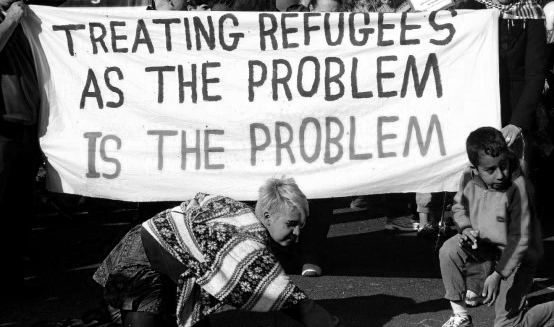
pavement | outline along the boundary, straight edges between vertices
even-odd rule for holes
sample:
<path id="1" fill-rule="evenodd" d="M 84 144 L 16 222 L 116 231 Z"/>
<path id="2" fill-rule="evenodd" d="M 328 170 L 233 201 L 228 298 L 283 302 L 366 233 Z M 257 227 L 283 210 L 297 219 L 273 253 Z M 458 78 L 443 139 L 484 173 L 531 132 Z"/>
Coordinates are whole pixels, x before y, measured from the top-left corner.
<path id="1" fill-rule="evenodd" d="M 343 326 L 370 327 L 374 326 L 403 327 L 413 326 L 430 327 L 441 326 L 451 315 L 448 301 L 443 299 L 443 289 L 437 258 L 437 243 L 432 240 L 418 238 L 415 233 L 394 233 L 385 230 L 386 210 L 363 211 L 354 212 L 343 208 L 348 206 L 349 199 L 335 199 L 334 222 L 328 235 L 328 264 L 322 277 L 303 277 L 299 275 L 299 267 L 289 262 L 284 265 L 291 278 L 311 297 L 341 319 Z M 90 277 L 98 264 L 126 232 L 137 223 L 137 204 L 103 200 L 71 198 L 41 201 L 42 209 L 33 224 L 26 265 L 26 287 L 19 296 L 7 298 L 0 293 L 0 327 L 31 326 L 63 326 L 59 322 L 69 319 L 83 318 L 87 323 L 87 312 L 96 307 L 100 298 L 100 292 Z M 255 313 L 232 310 L 212 316 L 212 327 L 293 327 L 299 325 L 281 313 Z M 546 254 L 540 264 L 529 298 L 531 305 L 554 299 L 554 240 L 553 236 L 544 239 Z M 492 307 L 482 306 L 470 310 L 475 326 L 492 326 L 494 311 Z"/>

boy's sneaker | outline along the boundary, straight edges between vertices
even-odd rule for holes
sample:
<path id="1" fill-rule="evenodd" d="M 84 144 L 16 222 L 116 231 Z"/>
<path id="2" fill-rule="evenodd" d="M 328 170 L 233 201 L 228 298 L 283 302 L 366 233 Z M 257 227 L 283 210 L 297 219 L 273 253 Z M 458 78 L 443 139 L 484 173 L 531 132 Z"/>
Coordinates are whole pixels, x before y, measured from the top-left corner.
<path id="1" fill-rule="evenodd" d="M 410 232 L 417 231 L 419 227 L 419 223 L 414 220 L 414 215 L 409 215 L 407 216 L 403 216 L 395 218 L 388 218 L 385 225 L 385 229 L 389 230 Z"/>
<path id="2" fill-rule="evenodd" d="M 477 294 L 470 290 L 467 290 L 466 293 L 465 302 L 467 307 L 477 307 L 483 304 L 484 299 L 485 298 Z"/>
<path id="3" fill-rule="evenodd" d="M 473 327 L 471 316 L 466 316 L 464 317 L 456 315 L 454 315 L 450 317 L 450 319 L 441 327 Z"/>
<path id="4" fill-rule="evenodd" d="M 303 265 L 302 270 L 302 276 L 309 277 L 318 277 L 322 275 L 322 270 L 320 266 L 313 264 L 307 263 Z"/>
<path id="5" fill-rule="evenodd" d="M 438 235 L 438 227 L 430 223 L 426 223 L 422 228 L 418 229 L 417 234 L 418 237 L 429 239 L 436 239 Z"/>

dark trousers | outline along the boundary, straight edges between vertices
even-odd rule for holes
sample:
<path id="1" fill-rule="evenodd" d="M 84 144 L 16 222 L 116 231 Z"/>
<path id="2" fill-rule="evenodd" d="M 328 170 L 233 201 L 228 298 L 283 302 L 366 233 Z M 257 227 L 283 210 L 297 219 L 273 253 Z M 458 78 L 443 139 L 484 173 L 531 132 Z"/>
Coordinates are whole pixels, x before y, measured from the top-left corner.
<path id="1" fill-rule="evenodd" d="M 309 263 L 317 265 L 321 267 L 325 266 L 326 262 L 327 251 L 326 244 L 327 236 L 333 217 L 333 206 L 332 199 L 314 199 L 309 201 L 310 216 L 306 220 L 306 224 L 300 234 L 300 245 L 303 264 Z"/>
<path id="2" fill-rule="evenodd" d="M 179 276 L 186 270 L 186 266 L 181 263 L 168 252 L 143 228 L 141 230 L 141 238 L 146 255 L 153 269 L 170 278 L 176 289 L 179 281 Z M 126 311 L 122 313 L 123 327 L 174 327 L 177 325 L 172 321 L 166 321 L 161 316 L 143 312 L 129 311 Z M 194 327 L 211 327 L 209 317 L 195 324 Z"/>
<path id="3" fill-rule="evenodd" d="M 494 305 L 495 309 L 495 318 L 494 327 L 554 327 L 554 301 L 540 304 L 525 311 L 525 305 L 527 294 L 532 284 L 535 270 L 535 265 L 527 263 L 521 263 L 519 267 L 505 280 L 500 281 L 498 296 Z M 466 279 L 469 273 L 475 281 L 477 275 L 487 277 L 495 259 L 494 253 L 490 253 L 486 247 L 474 251 L 463 248 L 458 245 L 459 235 L 455 235 L 444 243 L 439 252 L 440 265 L 442 278 L 446 291 L 445 298 L 451 301 L 460 301 L 464 299 L 466 288 Z"/>
<path id="4" fill-rule="evenodd" d="M 2 226 L 2 237 L 0 237 L 0 255 L 4 264 L 0 270 L 0 285 L 13 290 L 21 286 L 23 282 L 23 266 L 22 255 L 29 242 L 30 222 L 34 216 L 34 188 L 36 175 L 40 158 L 36 126 L 26 126 L 19 124 L 5 122 L 0 120 L 0 222 Z"/>

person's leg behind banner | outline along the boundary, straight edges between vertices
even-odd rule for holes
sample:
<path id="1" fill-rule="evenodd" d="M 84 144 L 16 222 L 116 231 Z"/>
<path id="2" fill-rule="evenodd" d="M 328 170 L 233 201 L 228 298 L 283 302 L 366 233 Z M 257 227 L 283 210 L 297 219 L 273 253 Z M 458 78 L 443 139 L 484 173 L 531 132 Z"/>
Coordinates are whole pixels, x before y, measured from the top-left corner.
<path id="1" fill-rule="evenodd" d="M 24 251 L 28 250 L 30 225 L 35 213 L 35 200 L 34 187 L 39 158 L 38 141 L 36 137 L 35 126 L 24 126 L 16 124 L 1 122 L 0 131 L 0 216 L 4 232 L 0 240 L 0 254 L 5 265 L 0 271 L 0 284 L 5 291 L 3 295 L 16 294 L 23 285 L 23 257 Z"/>
<path id="2" fill-rule="evenodd" d="M 433 213 L 434 205 L 432 205 L 437 196 L 441 194 L 437 193 L 416 193 L 415 197 L 417 206 L 416 210 L 418 214 L 419 224 L 417 234 L 418 237 L 426 238 L 431 239 L 436 239 L 438 235 L 438 229 L 437 222 Z"/>
<path id="3" fill-rule="evenodd" d="M 326 244 L 327 240 L 327 236 L 333 217 L 333 206 L 332 199 L 315 199 L 309 201 L 309 207 L 310 213 L 305 225 L 300 234 L 300 243 L 303 267 L 302 268 L 302 276 L 314 277 L 322 275 L 324 266 L 326 266 L 327 252 Z"/>
<path id="4" fill-rule="evenodd" d="M 384 226 L 386 230 L 397 232 L 417 232 L 420 226 L 418 221 L 419 219 L 415 214 L 415 197 L 414 193 L 391 193 L 385 195 L 385 204 L 387 220 Z"/>

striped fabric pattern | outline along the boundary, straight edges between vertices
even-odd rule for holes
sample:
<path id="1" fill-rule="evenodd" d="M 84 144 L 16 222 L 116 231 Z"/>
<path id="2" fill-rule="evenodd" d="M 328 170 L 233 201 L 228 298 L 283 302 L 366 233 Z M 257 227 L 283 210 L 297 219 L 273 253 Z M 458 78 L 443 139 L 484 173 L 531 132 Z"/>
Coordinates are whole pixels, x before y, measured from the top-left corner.
<path id="1" fill-rule="evenodd" d="M 191 326 L 209 314 L 220 311 L 226 304 L 243 310 L 258 311 L 268 311 L 284 309 L 306 298 L 305 294 L 286 276 L 278 261 L 269 251 L 269 237 L 265 228 L 259 221 L 251 208 L 240 202 L 227 198 L 199 193 L 194 198 L 160 214 L 144 223 L 143 227 L 171 254 L 189 268 L 180 278 L 178 293 L 177 318 L 179 326 Z"/>
<path id="2" fill-rule="evenodd" d="M 544 12 L 542 8 L 539 4 L 532 0 L 527 0 L 515 1 L 507 5 L 503 5 L 495 3 L 491 0 L 476 0 L 485 5 L 489 9 L 495 8 L 499 10 L 502 18 L 509 19 L 545 19 Z"/>

